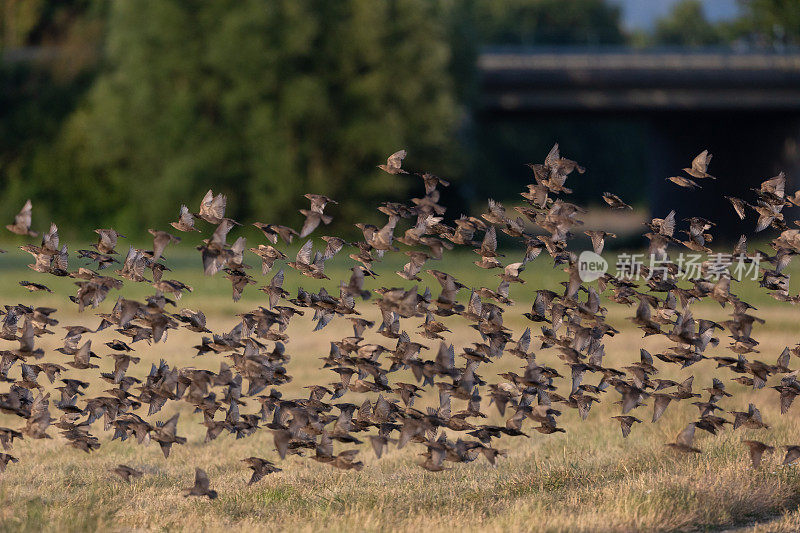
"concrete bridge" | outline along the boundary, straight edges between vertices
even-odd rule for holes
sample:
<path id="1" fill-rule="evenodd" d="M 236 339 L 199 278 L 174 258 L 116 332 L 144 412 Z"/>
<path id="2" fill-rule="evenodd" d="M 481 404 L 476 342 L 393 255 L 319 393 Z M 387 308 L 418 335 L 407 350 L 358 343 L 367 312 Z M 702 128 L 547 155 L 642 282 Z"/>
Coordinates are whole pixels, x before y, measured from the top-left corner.
<path id="1" fill-rule="evenodd" d="M 478 59 L 480 82 L 478 121 L 528 120 L 544 117 L 586 117 L 595 121 L 623 117 L 643 121 L 647 125 L 650 168 L 647 179 L 653 213 L 658 214 L 675 204 L 685 207 L 679 215 L 706 214 L 724 222 L 723 232 L 733 234 L 752 225 L 739 223 L 719 193 L 747 194 L 748 188 L 782 170 L 786 171 L 796 188 L 800 185 L 800 50 L 774 51 L 736 51 L 716 49 L 679 50 L 669 49 L 638 50 L 614 48 L 504 48 L 483 50 Z M 690 193 L 665 182 L 664 178 L 678 173 L 696 153 L 706 148 L 713 152 L 712 171 L 721 178 L 712 185 L 705 181 L 703 190 Z"/>
<path id="2" fill-rule="evenodd" d="M 791 53 L 761 52 L 736 52 L 724 50 L 686 50 L 576 49 L 569 48 L 537 49 L 488 49 L 479 56 L 478 65 L 481 76 L 481 104 L 484 109 L 512 112 L 548 110 L 606 112 L 742 111 L 800 111 L 800 50 Z"/>

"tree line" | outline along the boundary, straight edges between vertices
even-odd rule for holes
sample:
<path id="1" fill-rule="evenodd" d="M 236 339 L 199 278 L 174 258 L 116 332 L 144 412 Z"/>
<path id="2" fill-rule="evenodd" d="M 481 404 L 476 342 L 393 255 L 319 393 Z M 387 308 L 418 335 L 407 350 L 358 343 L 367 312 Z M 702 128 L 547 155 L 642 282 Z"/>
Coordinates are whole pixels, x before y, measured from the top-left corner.
<path id="1" fill-rule="evenodd" d="M 8 219 L 27 197 L 33 198 L 40 219 L 56 219 L 65 232 L 109 220 L 123 233 L 166 223 L 176 216 L 180 198 L 199 197 L 210 187 L 228 195 L 238 217 L 299 223 L 304 192 L 325 194 L 339 200 L 338 220 L 352 220 L 371 211 L 375 197 L 401 197 L 413 183 L 380 175 L 375 165 L 396 149 L 407 148 L 414 167 L 434 169 L 456 182 L 454 199 L 467 209 L 471 192 L 493 181 L 482 173 L 480 143 L 527 141 L 512 127 L 494 139 L 483 138 L 470 113 L 476 97 L 474 61 L 480 47 L 488 44 L 686 45 L 746 42 L 756 45 L 797 44 L 800 24 L 790 1 L 754 0 L 743 2 L 741 20 L 721 26 L 705 21 L 699 1 L 684 1 L 647 36 L 625 33 L 619 8 L 600 0 L 337 0 L 140 0 L 136 2 L 29 0 L 1 0 L 0 11 L 4 60 L 0 68 L 0 187 L 4 199 L 0 215 Z M 12 52 L 28 49 L 59 51 L 53 58 L 15 62 Z"/>

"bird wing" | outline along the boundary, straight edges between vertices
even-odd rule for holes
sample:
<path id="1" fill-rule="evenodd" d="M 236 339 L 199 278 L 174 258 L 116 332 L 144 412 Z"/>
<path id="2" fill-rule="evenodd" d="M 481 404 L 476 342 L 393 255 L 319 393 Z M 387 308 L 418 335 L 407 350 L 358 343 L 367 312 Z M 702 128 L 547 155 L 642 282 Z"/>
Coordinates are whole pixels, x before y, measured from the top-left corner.
<path id="1" fill-rule="evenodd" d="M 303 264 L 310 265 L 312 262 L 312 256 L 313 240 L 310 239 L 302 246 L 298 252 L 296 257 L 296 261 Z"/>
<path id="2" fill-rule="evenodd" d="M 494 253 L 497 247 L 497 243 L 496 230 L 494 226 L 490 226 L 485 233 L 485 235 L 481 245 L 481 254 L 488 253 Z"/>
<path id="3" fill-rule="evenodd" d="M 387 166 L 391 168 L 398 169 L 400 168 L 403 160 L 407 154 L 406 150 L 400 150 L 390 155 L 387 159 Z"/>
<path id="4" fill-rule="evenodd" d="M 195 487 L 203 491 L 207 491 L 209 489 L 210 481 L 206 472 L 198 467 L 195 470 Z"/>
<path id="5" fill-rule="evenodd" d="M 694 158 L 691 165 L 692 169 L 693 169 L 701 173 L 705 173 L 709 164 L 711 160 L 712 156 L 707 150 L 704 150 Z"/>
<path id="6" fill-rule="evenodd" d="M 689 423 L 687 427 L 678 434 L 676 438 L 677 443 L 691 448 L 693 442 L 695 431 L 695 427 L 696 427 L 694 423 Z"/>
<path id="7" fill-rule="evenodd" d="M 28 199 L 21 210 L 15 217 L 15 225 L 19 227 L 27 230 L 30 226 L 32 222 L 32 203 L 30 199 Z"/>

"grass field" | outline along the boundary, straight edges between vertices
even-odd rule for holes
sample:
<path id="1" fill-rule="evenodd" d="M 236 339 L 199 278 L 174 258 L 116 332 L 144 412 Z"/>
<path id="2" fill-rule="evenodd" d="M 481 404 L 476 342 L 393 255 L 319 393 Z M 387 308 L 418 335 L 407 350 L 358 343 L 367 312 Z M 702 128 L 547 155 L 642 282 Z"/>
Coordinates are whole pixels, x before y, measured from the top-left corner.
<path id="1" fill-rule="evenodd" d="M 98 421 L 91 431 L 101 438 L 102 448 L 89 455 L 65 445 L 64 439 L 16 441 L 12 453 L 21 459 L 0 476 L 0 530 L 57 531 L 116 530 L 332 530 L 449 531 L 453 530 L 614 531 L 719 530 L 736 527 L 757 531 L 797 531 L 800 527 L 800 466 L 780 467 L 781 450 L 754 471 L 741 439 L 752 438 L 776 445 L 800 444 L 799 406 L 781 417 L 776 390 L 749 391 L 729 379 L 735 375 L 706 360 L 681 371 L 662 364 L 660 377 L 684 378 L 695 374 L 694 391 L 710 386 L 712 376 L 723 378 L 734 397 L 719 402 L 728 411 L 745 409 L 750 401 L 756 402 L 771 430 L 728 430 L 715 437 L 699 430 L 695 442 L 704 452 L 695 456 L 675 456 L 665 446 L 698 412 L 688 401 L 673 402 L 659 423 L 650 424 L 651 408 L 643 407 L 632 413 L 646 422 L 635 426 L 629 438 L 623 440 L 618 423 L 609 418 L 620 411 L 609 391 L 584 422 L 566 406 L 559 423 L 567 433 L 501 439 L 495 446 L 509 450 L 494 469 L 482 459 L 435 474 L 416 466 L 422 448 L 414 444 L 376 460 L 368 444 L 361 445 L 364 470 L 343 472 L 307 459 L 278 460 L 269 430 L 238 441 L 227 433 L 206 445 L 200 417 L 184 404 L 170 404 L 152 419 L 165 420 L 180 408 L 179 434 L 188 438 L 186 446 L 176 446 L 167 460 L 157 446 L 113 441 Z M 65 298 L 74 291 L 70 280 L 53 280 L 24 268 L 24 258 L 16 252 L 0 258 L 0 288 L 4 302 L 58 306 L 60 325 L 98 325 L 93 313 L 109 311 L 114 295 L 97 310 L 78 316 Z M 196 289 L 178 305 L 203 309 L 214 332 L 228 331 L 236 322 L 235 314 L 265 303 L 262 294 L 250 286 L 239 304 L 231 302 L 228 281 L 221 277 L 203 278 L 197 257 L 181 252 L 170 258 L 175 271 L 164 276 L 187 282 Z M 295 379 L 280 389 L 288 397 L 305 395 L 304 386 L 334 381 L 336 374 L 319 368 L 331 341 L 353 333 L 348 322 L 337 318 L 322 332 L 311 333 L 307 316 L 290 325 L 288 373 Z M 762 296 L 751 283 L 731 289 L 760 309 L 754 313 L 768 321 L 752 334 L 761 342 L 759 359 L 772 363 L 784 347 L 797 344 L 798 309 Z M 141 379 L 160 357 L 175 365 L 217 370 L 223 358 L 215 354 L 193 357 L 201 335 L 181 329 L 169 332 L 168 342 L 136 347 L 143 361 L 128 373 Z M 624 319 L 634 311 L 610 303 L 608 322 L 622 331 L 606 342 L 606 365 L 618 368 L 639 358 L 639 346 L 654 352 L 665 345 L 661 339 L 645 338 Z M 514 288 L 515 307 L 506 313 L 506 323 L 519 335 L 528 323 L 519 315 L 528 310 L 536 288 L 554 288 L 567 276 L 542 256 L 522 275 L 529 283 Z M 468 286 L 496 286 L 461 253 L 429 267 L 449 271 Z M 216 500 L 182 498 L 180 489 L 192 485 L 195 466 L 204 467 L 220 497 Z M 283 470 L 247 487 L 250 472 L 239 460 L 254 455 L 277 461 Z M 506 354 L 497 363 L 481 366 L 479 373 L 491 384 L 502 380 L 495 374 L 519 368 L 523 362 Z M 456 349 L 479 340 L 479 335 L 458 317 L 448 322 Z M 127 486 L 107 470 L 122 462 L 146 472 Z M 70 376 L 92 381 L 88 395 L 101 393 L 107 384 L 97 379 L 97 370 L 70 370 Z M 695 316 L 724 321 L 729 310 L 706 304 L 695 306 Z M 29 294 L 15 283 L 21 279 L 48 283 L 56 294 Z M 50 361 L 68 360 L 53 350 L 61 344 L 60 334 L 41 340 Z M 381 284 L 410 286 L 391 272 L 401 265 L 381 265 Z M 538 351 L 537 362 L 563 368 L 553 349 Z M 482 403 L 491 423 L 504 423 L 486 397 Z M 325 267 L 334 280 L 345 277 L 344 262 Z M 141 298 L 150 292 L 146 287 L 131 287 L 127 297 Z M 0 415 L 0 426 L 19 427 L 19 419 Z M 725 339 L 706 355 L 728 355 Z M 294 293 L 299 277 L 287 275 L 287 289 Z M 366 341 L 392 344 L 371 332 Z M 97 347 L 112 334 L 105 333 L 92 338 Z M 302 285 L 311 291 L 321 285 L 303 278 Z M 359 396 L 349 392 L 344 401 L 358 403 Z M 113 366 L 106 358 L 99 363 L 103 372 Z M 439 285 L 426 277 L 435 295 Z M 392 382 L 411 377 L 392 374 Z M 257 411 L 253 402 L 242 413 Z M 363 307 L 377 317 L 372 304 Z M 324 285 L 333 293 L 335 281 Z M 454 399 L 454 411 L 464 403 Z M 434 400 L 427 396 L 417 407 Z"/>

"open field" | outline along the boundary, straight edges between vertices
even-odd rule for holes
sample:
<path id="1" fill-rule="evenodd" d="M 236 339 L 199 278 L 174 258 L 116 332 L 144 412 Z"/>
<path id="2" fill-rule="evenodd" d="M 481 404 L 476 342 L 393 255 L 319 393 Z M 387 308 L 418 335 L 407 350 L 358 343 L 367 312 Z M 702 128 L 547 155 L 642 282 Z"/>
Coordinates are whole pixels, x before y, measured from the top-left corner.
<path id="1" fill-rule="evenodd" d="M 305 458 L 279 460 L 267 429 L 239 441 L 226 433 L 206 445 L 200 416 L 182 402 L 178 433 L 189 440 L 165 459 L 155 442 L 145 446 L 111 440 L 98 421 L 91 432 L 99 436 L 103 447 L 89 455 L 65 445 L 64 439 L 15 441 L 13 453 L 21 459 L 0 476 L 0 530 L 61 531 L 150 529 L 239 530 L 453 530 L 546 530 L 550 531 L 713 530 L 742 526 L 758 531 L 796 531 L 800 525 L 800 466 L 779 466 L 782 450 L 767 458 L 758 470 L 753 470 L 741 439 L 752 438 L 776 445 L 800 444 L 800 424 L 796 404 L 787 415 L 780 416 L 777 392 L 768 387 L 752 392 L 729 380 L 736 375 L 708 360 L 682 370 L 661 364 L 659 377 L 677 379 L 695 375 L 694 391 L 710 386 L 712 376 L 723 378 L 734 397 L 719 402 L 726 410 L 745 410 L 751 400 L 758 405 L 771 430 L 728 430 L 714 437 L 699 430 L 695 442 L 704 452 L 697 456 L 676 456 L 663 446 L 698 413 L 689 401 L 673 402 L 659 422 L 650 425 L 651 407 L 642 407 L 631 413 L 646 421 L 635 426 L 629 438 L 623 440 L 618 423 L 609 417 L 618 413 L 617 394 L 611 389 L 584 422 L 567 406 L 558 421 L 567 433 L 502 439 L 494 446 L 509 450 L 494 469 L 483 459 L 434 474 L 414 465 L 422 448 L 413 444 L 375 460 L 368 443 L 361 445 L 364 470 L 343 472 Z M 327 355 L 330 341 L 353 333 L 348 322 L 337 317 L 324 331 L 312 333 L 308 316 L 291 323 L 287 351 L 292 357 L 287 369 L 294 381 L 280 388 L 286 398 L 305 395 L 304 386 L 334 381 L 336 374 L 320 368 L 319 358 Z M 92 314 L 110 310 L 113 296 L 97 310 L 78 315 L 66 300 L 71 280 L 52 280 L 23 268 L 22 256 L 12 255 L 0 272 L 4 304 L 22 302 L 58 306 L 60 325 L 84 323 L 94 328 L 100 320 Z M 204 279 L 194 256 L 174 258 L 175 271 L 164 277 L 183 280 L 196 288 L 178 304 L 206 311 L 212 331 L 228 331 L 236 322 L 235 314 L 265 303 L 262 294 L 250 286 L 239 304 L 231 303 L 228 282 L 223 278 Z M 752 283 L 731 289 L 760 309 L 754 313 L 768 321 L 752 334 L 761 342 L 757 358 L 772 363 L 784 347 L 797 344 L 798 309 L 761 296 Z M 175 365 L 218 370 L 222 355 L 193 356 L 201 335 L 181 329 L 169 332 L 168 342 L 136 347 L 143 361 L 128 372 L 141 379 L 160 357 Z M 619 368 L 638 359 L 640 346 L 656 352 L 665 346 L 663 339 L 645 338 L 626 319 L 634 311 L 609 302 L 608 322 L 622 331 L 606 341 L 606 365 Z M 537 288 L 554 288 L 567 276 L 543 256 L 525 271 L 526 284 L 512 288 L 517 305 L 505 314 L 516 339 L 529 323 L 523 317 Z M 484 272 L 468 264 L 464 255 L 453 254 L 448 261 L 430 266 L 449 271 L 469 286 L 489 285 Z M 214 501 L 182 498 L 180 489 L 192 485 L 195 465 L 205 469 L 220 497 Z M 253 455 L 275 460 L 283 470 L 247 487 L 250 472 L 240 460 Z M 490 383 L 502 381 L 496 373 L 520 369 L 523 362 L 507 354 L 500 360 L 480 367 L 479 374 Z M 458 316 L 446 321 L 456 350 L 481 338 Z M 126 486 L 107 470 L 121 462 L 144 471 L 144 476 Z M 70 370 L 70 376 L 92 382 L 88 395 L 98 394 L 109 385 L 96 378 L 98 370 Z M 15 283 L 18 279 L 46 282 L 57 294 L 28 294 Z M 695 316 L 724 321 L 728 309 L 703 304 L 694 307 Z M 67 357 L 52 351 L 62 343 L 59 333 L 37 342 L 54 362 Z M 536 361 L 565 371 L 553 349 L 537 351 Z M 390 272 L 397 269 L 387 264 L 380 268 L 382 284 L 409 286 Z M 505 423 L 485 396 L 481 407 L 493 424 Z M 171 402 L 151 420 L 167 420 L 177 409 Z M 18 427 L 19 418 L 0 415 L 0 426 Z M 724 337 L 718 347 L 705 355 L 729 355 Z M 124 295 L 139 298 L 148 293 L 147 287 L 135 287 Z M 344 267 L 331 266 L 332 279 L 344 278 Z M 95 347 L 114 335 L 105 332 L 92 338 Z M 298 276 L 287 276 L 286 288 L 294 293 Z M 394 343 L 370 332 L 366 342 Z M 411 375 L 401 371 L 392 381 L 412 381 Z M 359 403 L 360 396 L 349 392 L 342 401 Z M 99 362 L 102 372 L 114 367 L 106 358 Z M 311 291 L 321 285 L 304 279 L 302 285 Z M 426 396 L 414 406 L 432 405 L 434 398 Z M 259 409 L 252 400 L 242 413 Z M 559 391 L 568 386 L 565 378 L 558 381 Z M 439 285 L 426 278 L 435 294 Z M 465 403 L 454 399 L 454 411 Z M 753 524 L 770 519 L 770 526 Z M 336 283 L 325 284 L 332 293 Z"/>

